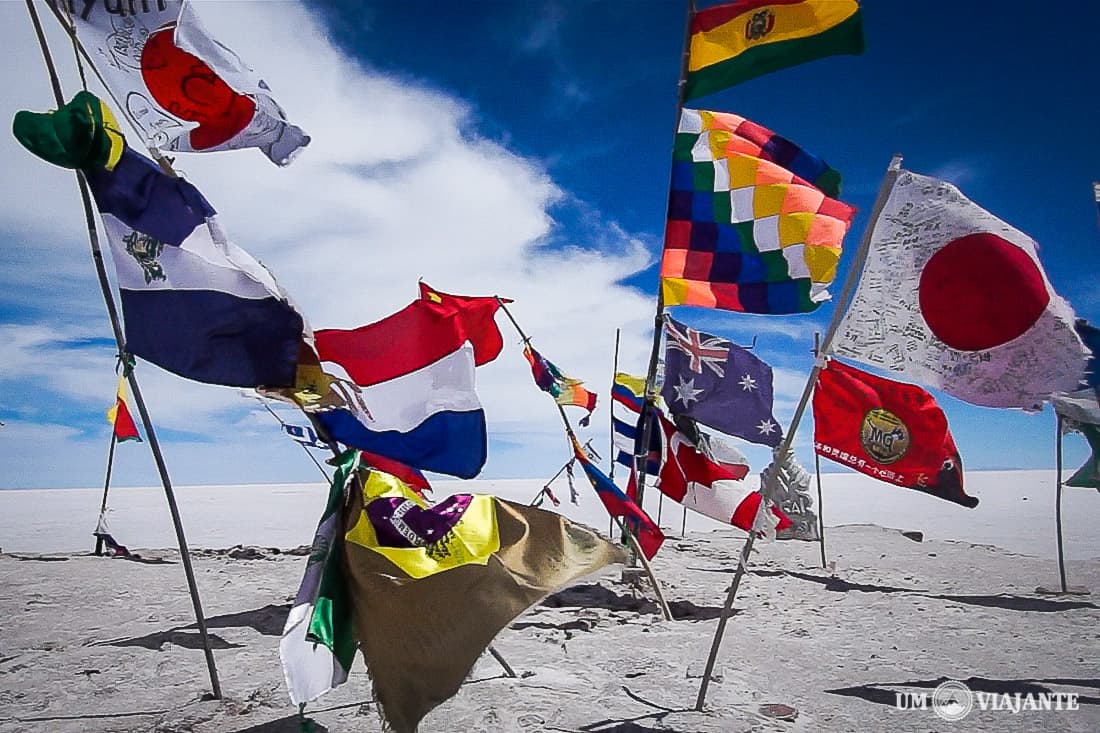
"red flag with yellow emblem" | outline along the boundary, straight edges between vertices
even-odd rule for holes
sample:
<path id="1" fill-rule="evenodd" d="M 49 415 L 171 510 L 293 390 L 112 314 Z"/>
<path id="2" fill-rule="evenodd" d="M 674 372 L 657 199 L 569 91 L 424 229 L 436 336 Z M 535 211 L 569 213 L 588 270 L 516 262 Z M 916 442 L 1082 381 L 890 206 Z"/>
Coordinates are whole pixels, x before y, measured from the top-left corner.
<path id="1" fill-rule="evenodd" d="M 815 450 L 819 455 L 886 482 L 913 489 L 971 508 L 977 506 L 979 499 L 967 495 L 963 489 L 962 463 L 944 414 L 931 395 L 919 386 L 897 382 L 870 374 L 832 359 L 820 373 L 813 400 L 815 427 Z"/>

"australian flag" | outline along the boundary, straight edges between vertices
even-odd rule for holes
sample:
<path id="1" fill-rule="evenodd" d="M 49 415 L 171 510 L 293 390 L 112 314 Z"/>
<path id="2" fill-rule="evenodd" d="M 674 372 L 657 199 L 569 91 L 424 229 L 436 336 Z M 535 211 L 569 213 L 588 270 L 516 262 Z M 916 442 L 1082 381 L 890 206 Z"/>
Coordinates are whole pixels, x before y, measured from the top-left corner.
<path id="1" fill-rule="evenodd" d="M 782 430 L 773 415 L 773 379 L 771 367 L 747 350 L 725 339 L 698 331 L 668 317 L 666 325 L 665 377 L 662 394 L 669 411 L 674 415 L 685 416 L 721 432 L 775 448 L 782 441 Z"/>

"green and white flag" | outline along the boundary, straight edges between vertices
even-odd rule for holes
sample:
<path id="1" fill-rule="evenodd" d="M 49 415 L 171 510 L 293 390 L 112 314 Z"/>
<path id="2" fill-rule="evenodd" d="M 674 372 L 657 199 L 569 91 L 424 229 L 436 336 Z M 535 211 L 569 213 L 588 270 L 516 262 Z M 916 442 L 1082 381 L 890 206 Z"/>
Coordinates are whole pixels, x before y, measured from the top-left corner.
<path id="1" fill-rule="evenodd" d="M 1094 488 L 1100 491 L 1100 424 L 1078 423 L 1072 426 L 1073 430 L 1084 435 L 1091 448 L 1091 454 L 1085 464 L 1080 467 L 1071 477 L 1063 483 L 1067 486 L 1085 488 Z"/>
<path id="2" fill-rule="evenodd" d="M 305 572 L 292 609 L 286 622 L 280 644 L 280 655 L 290 698 L 296 706 L 312 701 L 346 681 L 357 647 L 351 616 L 351 609 L 343 567 L 343 542 L 342 512 L 347 484 L 360 466 L 360 453 L 356 450 L 349 450 L 339 456 L 326 507 L 318 526 Z"/>

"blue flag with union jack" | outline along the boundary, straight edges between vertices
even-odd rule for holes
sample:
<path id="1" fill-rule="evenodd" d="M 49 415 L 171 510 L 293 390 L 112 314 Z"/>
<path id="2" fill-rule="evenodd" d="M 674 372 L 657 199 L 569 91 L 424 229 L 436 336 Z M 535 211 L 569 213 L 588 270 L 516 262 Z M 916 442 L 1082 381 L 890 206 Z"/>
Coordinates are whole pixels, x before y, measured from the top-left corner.
<path id="1" fill-rule="evenodd" d="M 665 378 L 661 393 L 669 410 L 673 415 L 683 415 L 711 428 L 756 443 L 776 447 L 782 439 L 782 430 L 773 415 L 773 377 L 771 367 L 749 351 L 725 339 L 698 331 L 669 318 L 665 322 L 666 343 L 665 362 Z"/>

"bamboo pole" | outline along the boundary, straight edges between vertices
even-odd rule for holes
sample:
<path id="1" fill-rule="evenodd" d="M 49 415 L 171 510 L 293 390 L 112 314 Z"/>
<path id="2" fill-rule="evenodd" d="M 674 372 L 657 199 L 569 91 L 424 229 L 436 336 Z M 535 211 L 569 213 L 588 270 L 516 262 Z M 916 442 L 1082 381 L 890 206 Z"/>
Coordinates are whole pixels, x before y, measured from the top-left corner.
<path id="1" fill-rule="evenodd" d="M 1063 487 L 1062 474 L 1063 469 L 1062 438 L 1063 418 L 1057 414 L 1056 419 L 1056 526 L 1057 546 L 1061 591 L 1065 595 L 1068 591 L 1063 548 L 1062 513 L 1062 491 Z"/>
<path id="2" fill-rule="evenodd" d="M 618 373 L 621 328 L 616 328 L 615 343 L 613 359 L 613 375 L 611 387 L 612 398 L 609 407 L 610 441 L 609 451 L 610 463 L 609 478 L 614 479 L 615 468 L 617 461 L 617 453 L 615 443 L 615 420 L 614 399 L 613 395 L 616 384 L 616 377 Z M 609 516 L 609 528 L 608 535 L 613 537 L 614 531 L 614 518 Z"/>
<path id="3" fill-rule="evenodd" d="M 667 621 L 673 620 L 671 612 L 666 602 L 659 582 L 632 532 L 627 531 L 626 524 L 614 518 L 629 541 L 642 564 L 661 606 L 662 612 Z M 502 300 L 496 297 L 501 309 L 506 315 L 520 336 L 525 346 L 530 346 L 530 340 Z M 579 444 L 573 431 L 563 407 L 559 404 L 555 403 L 565 428 L 567 436 L 571 443 Z"/>
<path id="4" fill-rule="evenodd" d="M 656 375 L 664 323 L 664 307 L 663 288 L 658 277 L 658 290 L 652 347 L 646 377 L 645 393 L 641 411 L 642 427 L 641 455 L 635 455 L 637 502 L 643 508 L 648 455 L 653 426 L 650 417 L 656 407 Z M 681 66 L 678 84 L 672 138 L 674 147 L 684 103 L 690 48 L 691 26 L 695 11 L 695 0 L 688 0 L 682 42 Z M 670 164 L 669 175 L 669 191 L 672 185 L 673 168 Z M 663 239 L 667 237 L 668 226 L 666 217 L 665 230 Z"/>
<path id="5" fill-rule="evenodd" d="M 858 250 L 851 266 L 824 339 L 820 355 L 816 358 L 790 426 L 775 454 L 778 460 L 788 453 L 799 423 L 808 403 L 819 373 L 824 365 L 824 357 L 828 354 L 836 331 L 845 312 L 855 286 L 864 265 L 875 225 L 896 179 L 899 174 L 902 157 L 899 153 L 893 157 L 881 184 Z M 734 600 L 756 537 L 756 531 L 750 531 L 742 552 L 712 643 L 696 703 L 696 710 L 702 711 L 711 675 Z M 765 502 L 769 504 L 774 493 L 777 470 L 769 476 L 767 485 L 763 487 Z"/>
<path id="6" fill-rule="evenodd" d="M 820 538 L 820 551 L 822 567 L 824 570 L 827 566 L 827 562 L 825 540 L 825 529 L 823 517 L 823 510 L 822 487 L 820 463 L 820 456 L 815 452 L 814 456 L 815 462 L 815 468 L 818 499 L 818 518 Z"/>
<path id="7" fill-rule="evenodd" d="M 112 473 L 113 459 L 117 442 L 117 438 L 112 425 L 110 444 L 105 475 L 105 483 L 102 497 L 100 514 L 99 516 L 101 521 L 107 508 L 108 494 Z M 100 556 L 102 552 L 104 541 L 102 537 L 97 535 L 96 540 L 95 555 Z"/>
<path id="8" fill-rule="evenodd" d="M 214 699 L 222 699 L 222 694 L 187 544 L 174 494 L 158 441 L 135 375 L 131 370 L 127 377 L 161 480 L 169 507 L 207 664 Z M 112 326 L 120 356 L 125 358 L 127 354 L 124 336 L 107 276 L 95 226 L 95 216 L 88 187 L 82 173 L 75 171 L 85 215 L 91 250 L 101 290 Z M 52 86 L 56 104 L 60 107 L 65 103 L 60 83 L 38 15 L 31 0 L 25 1 L 44 59 Z"/>
<path id="9" fill-rule="evenodd" d="M 814 455 L 815 465 L 816 484 L 818 497 L 818 516 L 820 548 L 822 570 L 827 567 L 827 562 L 825 532 L 825 527 L 823 517 L 823 496 L 820 463 L 820 457 L 815 449 Z M 816 362 L 820 357 L 820 333 L 814 332 L 814 341 L 813 354 Z"/>

